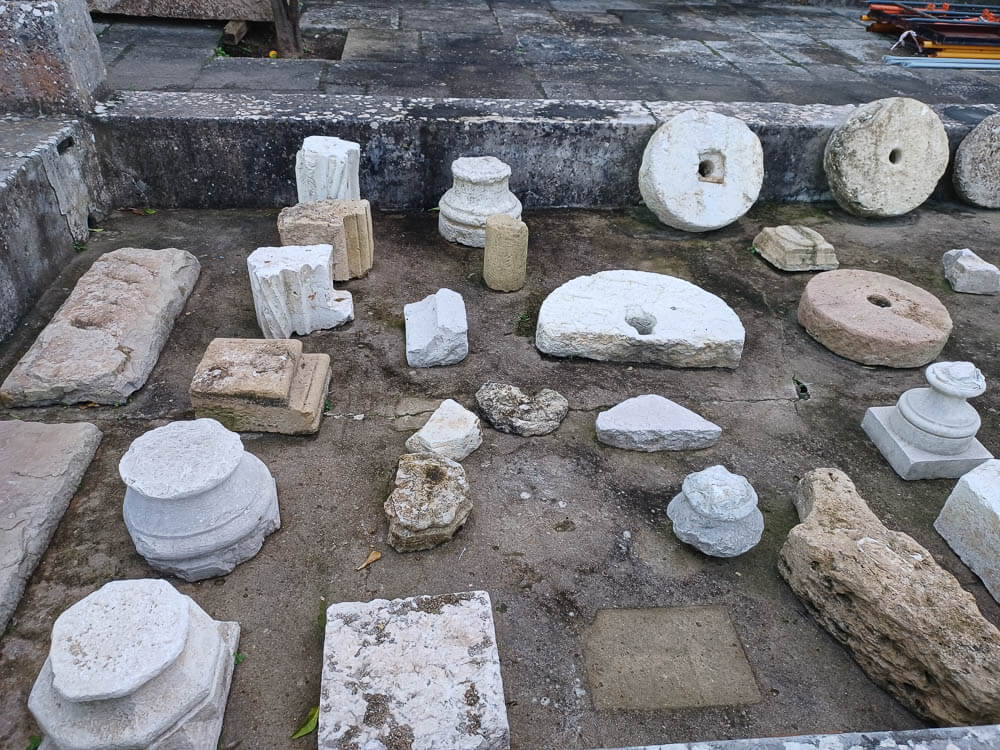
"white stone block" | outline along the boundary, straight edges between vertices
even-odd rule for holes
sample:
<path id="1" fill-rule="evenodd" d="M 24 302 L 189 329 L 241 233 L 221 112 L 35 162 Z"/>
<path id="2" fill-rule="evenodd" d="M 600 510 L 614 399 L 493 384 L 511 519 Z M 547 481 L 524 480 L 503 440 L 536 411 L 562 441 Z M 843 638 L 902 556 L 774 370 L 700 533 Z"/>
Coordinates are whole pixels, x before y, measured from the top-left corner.
<path id="1" fill-rule="evenodd" d="M 418 302 L 408 304 L 404 306 L 406 349 L 407 362 L 412 367 L 427 367 L 456 364 L 468 356 L 468 326 L 464 301 L 460 294 L 449 289 L 444 288 Z"/>
<path id="2" fill-rule="evenodd" d="M 839 264 L 833 246 L 824 239 L 822 235 L 809 227 L 794 225 L 781 225 L 774 227 L 766 227 L 753 240 L 753 249 L 772 265 L 784 271 L 816 271 L 837 269 Z"/>
<path id="3" fill-rule="evenodd" d="M 1000 460 L 992 459 L 984 462 L 960 478 L 934 523 L 934 527 L 966 565 L 982 580 L 994 599 L 1000 602 Z"/>
<path id="4" fill-rule="evenodd" d="M 287 339 L 294 333 L 305 335 L 313 331 L 334 328 L 354 319 L 353 299 L 350 292 L 335 289 L 333 283 L 333 247 L 327 244 L 304 246 L 260 247 L 248 256 L 247 262 L 257 319 L 266 339 Z"/>
<path id="5" fill-rule="evenodd" d="M 494 156 L 479 157 L 462 157 L 452 162 L 453 185 L 442 197 L 439 203 L 439 232 L 447 240 L 468 246 L 483 248 L 486 241 L 486 225 L 489 215 L 504 214 L 520 220 L 522 208 L 520 201 L 507 189 L 511 170 L 509 166 Z"/>
<path id="6" fill-rule="evenodd" d="M 599 414 L 596 420 L 596 431 L 598 440 L 614 447 L 645 452 L 691 450 L 711 446 L 717 442 L 722 432 L 721 428 L 682 406 L 658 395 L 643 395 L 626 400 Z"/>
<path id="7" fill-rule="evenodd" d="M 675 535 L 682 541 L 695 547 L 705 554 L 718 557 L 735 557 L 751 549 L 760 541 L 764 526 L 763 516 L 757 506 L 758 496 L 744 476 L 733 474 L 719 464 L 687 476 L 682 485 L 682 491 L 672 499 L 667 508 L 667 514 L 672 522 Z"/>
<path id="8" fill-rule="evenodd" d="M 959 292 L 984 295 L 994 295 L 1000 293 L 1000 269 L 995 265 L 984 260 L 971 250 L 967 249 L 954 249 L 945 253 L 942 258 L 942 262 L 945 276 L 954 291 Z"/>
<path id="9" fill-rule="evenodd" d="M 405 447 L 410 453 L 431 452 L 456 461 L 461 461 L 479 447 L 483 441 L 479 418 L 452 399 L 446 399 L 435 411 L 423 427 L 406 441 Z"/>
<path id="10" fill-rule="evenodd" d="M 331 605 L 327 611 L 318 731 L 319 750 L 345 750 L 350 747 L 376 750 L 394 747 L 435 748 L 454 750 L 509 750 L 510 738 L 490 599 L 485 591 Z"/>
<path id="11" fill-rule="evenodd" d="M 678 367 L 737 367 L 743 350 L 745 331 L 737 315 L 722 299 L 686 281 L 667 275 L 631 270 L 613 270 L 576 278 L 560 286 L 545 299 L 539 311 L 535 342 L 539 350 L 550 355 L 566 357 L 575 356 L 606 361 L 648 362 Z"/>
<path id="12" fill-rule="evenodd" d="M 295 170 L 299 203 L 330 199 L 337 200 L 360 200 L 359 180 L 360 144 L 334 137 L 310 136 L 305 138 L 301 149 L 297 152 Z"/>

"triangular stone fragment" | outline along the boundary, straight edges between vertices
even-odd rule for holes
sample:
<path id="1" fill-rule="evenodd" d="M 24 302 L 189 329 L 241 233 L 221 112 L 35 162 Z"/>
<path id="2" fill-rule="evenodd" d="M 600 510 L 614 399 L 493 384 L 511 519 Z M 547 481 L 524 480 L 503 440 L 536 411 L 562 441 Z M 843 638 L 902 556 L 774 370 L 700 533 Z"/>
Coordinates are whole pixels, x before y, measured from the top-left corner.
<path id="1" fill-rule="evenodd" d="M 643 395 L 629 399 L 598 415 L 596 422 L 597 436 L 600 441 L 612 446 L 625 449 L 649 452 L 668 450 L 672 451 L 698 449 L 710 446 L 718 440 L 722 432 L 721 428 L 692 411 L 659 395 Z"/>

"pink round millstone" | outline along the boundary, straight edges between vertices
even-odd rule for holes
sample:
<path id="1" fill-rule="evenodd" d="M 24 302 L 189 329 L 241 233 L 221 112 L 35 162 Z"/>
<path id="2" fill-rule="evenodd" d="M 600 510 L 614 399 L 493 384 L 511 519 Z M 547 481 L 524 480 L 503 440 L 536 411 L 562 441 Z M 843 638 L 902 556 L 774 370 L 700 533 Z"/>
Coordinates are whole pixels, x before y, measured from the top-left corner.
<path id="1" fill-rule="evenodd" d="M 947 310 L 935 296 L 917 286 L 889 275 L 864 270 L 850 269 L 820 273 L 807 284 L 798 306 L 798 321 L 814 339 L 838 355 L 862 364 L 904 368 L 920 367 L 934 360 L 942 350 L 952 330 L 952 321 Z"/>

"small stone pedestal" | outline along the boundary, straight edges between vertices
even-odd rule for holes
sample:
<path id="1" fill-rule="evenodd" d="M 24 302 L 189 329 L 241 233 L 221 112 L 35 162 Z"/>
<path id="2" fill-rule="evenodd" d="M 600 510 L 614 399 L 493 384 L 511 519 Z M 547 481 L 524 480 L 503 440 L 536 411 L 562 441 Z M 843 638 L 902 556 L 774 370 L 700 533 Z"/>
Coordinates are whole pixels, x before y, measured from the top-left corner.
<path id="1" fill-rule="evenodd" d="M 931 388 L 914 388 L 903 393 L 895 406 L 868 408 L 861 426 L 895 471 L 905 480 L 940 478 L 957 478 L 994 456 L 975 438 L 981 423 L 979 416 L 966 399 L 981 395 L 987 388 L 982 374 L 971 362 L 940 362 L 929 366 L 925 373 Z"/>
<path id="2" fill-rule="evenodd" d="M 335 281 L 344 281 L 365 276 L 372 267 L 374 252 L 372 215 L 368 200 L 320 200 L 285 208 L 280 213 L 278 219 L 278 230 L 283 245 L 302 246 L 321 244 L 330 244 L 333 248 L 332 276 Z"/>
<path id="3" fill-rule="evenodd" d="M 153 567 L 191 582 L 232 572 L 236 565 L 252 558 L 260 550 L 265 537 L 280 527 L 276 485 L 264 463 L 244 450 L 240 437 L 212 419 L 175 422 L 146 433 L 134 441 L 118 466 L 127 488 L 123 510 L 125 523 L 139 553 Z"/>
<path id="4" fill-rule="evenodd" d="M 525 282 L 528 245 L 528 229 L 525 223 L 506 214 L 496 214 L 488 217 L 486 221 L 483 277 L 487 286 L 495 291 L 512 292 L 522 288 Z"/>
<path id="5" fill-rule="evenodd" d="M 75 604 L 58 616 L 53 627 L 50 651 L 29 696 L 28 707 L 47 738 L 41 747 L 47 750 L 105 750 L 112 747 L 181 750 L 203 750 L 216 747 L 220 736 L 240 631 L 238 623 L 213 621 L 192 599 L 179 593 L 164 580 L 113 581 Z"/>
<path id="6" fill-rule="evenodd" d="M 304 139 L 302 147 L 296 154 L 295 171 L 299 203 L 330 199 L 339 200 L 356 200 L 360 198 L 359 182 L 360 144 L 334 137 L 310 136 Z"/>
<path id="7" fill-rule="evenodd" d="M 486 225 L 488 217 L 495 214 L 506 214 L 515 219 L 520 219 L 522 207 L 520 202 L 508 188 L 511 167 L 493 156 L 481 157 L 462 157 L 452 162 L 453 185 L 442 197 L 439 204 L 439 232 L 446 240 L 473 247 L 484 248 L 486 241 Z"/>
<path id="8" fill-rule="evenodd" d="M 687 476 L 682 485 L 682 490 L 668 505 L 667 514 L 672 522 L 675 535 L 682 541 L 695 547 L 705 554 L 718 557 L 735 557 L 751 549 L 760 541 L 764 526 L 763 515 L 757 507 L 758 496 L 745 477 L 733 474 L 719 464 Z"/>

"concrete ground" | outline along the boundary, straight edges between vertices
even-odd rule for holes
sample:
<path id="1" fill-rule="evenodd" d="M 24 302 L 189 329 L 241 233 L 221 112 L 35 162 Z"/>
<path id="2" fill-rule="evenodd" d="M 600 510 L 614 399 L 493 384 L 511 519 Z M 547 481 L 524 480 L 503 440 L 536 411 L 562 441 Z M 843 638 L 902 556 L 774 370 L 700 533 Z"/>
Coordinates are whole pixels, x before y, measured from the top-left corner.
<path id="1" fill-rule="evenodd" d="M 318 700 L 325 607 L 331 603 L 485 589 L 493 599 L 513 747 L 520 750 L 594 748 L 689 740 L 920 727 L 922 723 L 867 679 L 848 654 L 812 620 L 776 572 L 777 552 L 796 518 L 791 501 L 799 478 L 814 466 L 846 469 L 885 524 L 913 535 L 974 594 L 987 618 L 1000 624 L 1000 608 L 931 527 L 954 481 L 902 482 L 858 428 L 866 406 L 892 403 L 903 390 L 923 383 L 921 371 L 864 367 L 839 358 L 809 338 L 795 321 L 796 303 L 811 274 L 778 273 L 747 249 L 761 226 L 801 221 L 833 241 L 843 265 L 892 273 L 930 290 L 948 306 L 956 327 L 941 359 L 972 359 L 992 386 L 975 404 L 984 420 L 980 438 L 987 447 L 1000 447 L 1000 329 L 995 298 L 951 293 L 939 269 L 942 251 L 967 245 L 996 263 L 1000 214 L 940 204 L 888 222 L 859 221 L 831 207 L 758 205 L 737 225 L 701 236 L 662 228 L 648 212 L 537 211 L 525 215 L 532 233 L 527 286 L 512 295 L 490 292 L 480 280 L 481 252 L 450 245 L 437 234 L 435 213 L 376 216 L 376 265 L 368 277 L 345 285 L 355 296 L 357 320 L 343 328 L 304 337 L 305 350 L 330 352 L 334 367 L 327 415 L 316 437 L 244 434 L 245 446 L 267 464 L 277 480 L 283 524 L 255 558 L 224 577 L 194 584 L 172 581 L 216 618 L 240 621 L 243 631 L 221 748 L 311 748 L 315 739 L 288 739 Z M 201 258 L 203 272 L 146 385 L 122 407 L 54 407 L 0 411 L 0 419 L 96 422 L 105 438 L 0 644 L 0 732 L 4 747 L 22 749 L 37 730 L 26 708 L 26 695 L 45 656 L 53 620 L 66 607 L 111 579 L 156 576 L 135 552 L 122 520 L 118 462 L 132 440 L 153 427 L 192 416 L 186 387 L 208 341 L 217 336 L 259 337 L 244 260 L 256 246 L 276 244 L 275 211 L 162 210 L 151 215 L 113 214 L 0 350 L 0 377 L 4 377 L 96 256 L 122 246 L 187 248 Z M 531 341 L 538 305 L 554 287 L 578 275 L 615 267 L 676 274 L 720 295 L 737 311 L 748 332 L 743 362 L 736 371 L 670 369 L 541 357 Z M 490 378 L 513 382 L 529 390 L 554 386 L 570 400 L 571 413 L 556 433 L 531 439 L 486 430 L 483 446 L 464 461 L 476 504 L 469 522 L 451 542 L 431 551 L 399 555 L 387 547 L 383 506 L 409 429 L 403 415 L 450 396 L 471 407 L 475 391 Z M 767 526 L 760 546 L 732 560 L 709 559 L 678 543 L 663 512 L 687 473 L 718 463 L 747 476 L 757 490 Z M 672 398 L 723 427 L 718 445 L 696 452 L 640 455 L 596 443 L 593 424 L 597 412 L 633 395 L 652 392 Z M 443 286 L 464 294 L 470 318 L 470 356 L 456 367 L 411 370 L 405 363 L 402 306 Z M 384 556 L 362 572 L 355 571 L 374 547 Z"/>
<path id="2" fill-rule="evenodd" d="M 890 36 L 869 34 L 860 19 L 865 3 L 831 7 L 745 2 L 667 2 L 660 0 L 459 0 L 408 2 L 401 0 L 307 0 L 303 17 L 305 41 L 343 36 L 341 60 L 278 60 L 215 57 L 223 24 L 152 22 L 108 16 L 96 19 L 111 88 L 133 90 L 232 90 L 445 97 L 689 100 L 848 104 L 897 95 L 911 96 L 927 102 L 976 103 L 1000 100 L 1000 71 L 903 69 L 880 62 L 894 41 Z"/>

